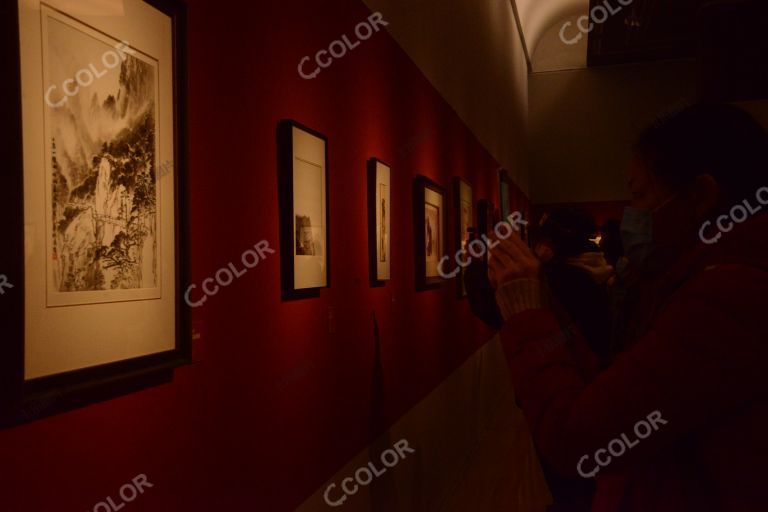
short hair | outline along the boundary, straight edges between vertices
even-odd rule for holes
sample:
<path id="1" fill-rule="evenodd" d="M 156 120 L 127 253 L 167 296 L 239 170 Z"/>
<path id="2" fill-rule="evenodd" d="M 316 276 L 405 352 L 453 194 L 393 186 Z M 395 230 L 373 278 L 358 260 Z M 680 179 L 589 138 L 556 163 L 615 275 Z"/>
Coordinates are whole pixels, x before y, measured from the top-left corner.
<path id="1" fill-rule="evenodd" d="M 768 184 L 768 135 L 761 125 L 745 111 L 730 105 L 709 103 L 690 106 L 661 118 L 642 132 L 634 147 L 635 156 L 648 166 L 656 178 L 675 191 L 681 191 L 693 183 L 697 176 L 707 174 L 712 176 L 729 199 L 737 200 L 754 195 L 756 190 Z"/>

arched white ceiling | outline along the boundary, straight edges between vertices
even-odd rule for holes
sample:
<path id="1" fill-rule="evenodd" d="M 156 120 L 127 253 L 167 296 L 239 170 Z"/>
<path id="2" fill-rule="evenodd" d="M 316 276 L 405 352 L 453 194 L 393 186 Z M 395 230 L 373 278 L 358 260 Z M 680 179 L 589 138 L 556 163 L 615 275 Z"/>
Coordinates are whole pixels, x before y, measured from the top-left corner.
<path id="1" fill-rule="evenodd" d="M 557 22 L 575 16 L 589 13 L 589 0 L 510 0 L 516 3 L 517 11 L 530 61 L 543 35 Z"/>

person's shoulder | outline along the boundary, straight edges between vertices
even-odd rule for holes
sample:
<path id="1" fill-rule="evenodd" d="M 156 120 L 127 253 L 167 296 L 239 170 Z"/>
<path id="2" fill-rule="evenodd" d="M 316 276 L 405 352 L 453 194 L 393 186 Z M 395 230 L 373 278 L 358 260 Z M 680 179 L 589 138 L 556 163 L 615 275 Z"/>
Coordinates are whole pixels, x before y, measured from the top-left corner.
<path id="1" fill-rule="evenodd" d="M 673 297 L 673 301 L 680 301 L 688 303 L 699 303 L 708 307 L 729 310 L 768 310 L 768 269 L 743 263 L 714 264 L 703 268 L 682 284 Z"/>
<path id="2" fill-rule="evenodd" d="M 714 360 L 732 358 L 763 364 L 768 360 L 768 345 L 764 341 L 768 335 L 768 324 L 763 320 L 768 310 L 768 272 L 763 269 L 742 264 L 727 264 L 705 267 L 681 285 L 659 312 L 653 327 L 658 334 L 662 334 L 665 344 L 694 351 L 699 361 L 706 353 Z"/>
<path id="3" fill-rule="evenodd" d="M 692 289 L 705 288 L 709 289 L 713 288 L 720 288 L 734 290 L 734 291 L 745 287 L 750 288 L 759 287 L 768 280 L 768 266 L 764 267 L 747 263 L 725 263 L 723 264 L 715 264 L 704 267 L 691 278 L 687 283 Z"/>

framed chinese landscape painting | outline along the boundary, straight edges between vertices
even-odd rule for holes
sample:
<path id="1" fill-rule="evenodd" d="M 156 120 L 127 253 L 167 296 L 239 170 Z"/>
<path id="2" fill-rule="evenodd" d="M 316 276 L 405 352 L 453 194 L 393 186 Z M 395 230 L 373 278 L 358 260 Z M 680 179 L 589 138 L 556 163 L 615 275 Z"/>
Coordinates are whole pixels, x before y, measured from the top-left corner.
<path id="1" fill-rule="evenodd" d="M 4 141 L 9 154 L 18 154 L 1 180 L 3 190 L 18 190 L 18 200 L 3 204 L 3 219 L 21 219 L 17 226 L 5 226 L 13 242 L 1 252 L 2 266 L 9 270 L 14 287 L 5 299 L 12 307 L 6 311 L 12 335 L 0 345 L 3 421 L 11 422 L 28 419 L 29 403 L 49 402 L 48 413 L 171 378 L 174 367 L 190 361 L 189 324 L 181 293 L 188 272 L 179 255 L 186 252 L 186 127 L 185 11 L 181 2 L 133 0 L 100 4 L 53 0 L 21 0 L 4 15 L 4 52 L 20 66 L 18 75 L 3 85 L 5 98 L 16 98 L 3 117 L 18 120 L 19 149 Z M 56 395 L 55 403 L 45 396 Z"/>
<path id="2" fill-rule="evenodd" d="M 441 274 L 443 260 L 446 255 L 447 244 L 445 239 L 446 231 L 445 227 L 446 219 L 446 199 L 444 189 L 424 176 L 419 176 L 414 181 L 413 203 L 414 213 L 415 272 L 417 290 L 425 290 L 439 286 L 444 280 Z"/>
<path id="3" fill-rule="evenodd" d="M 283 120 L 278 127 L 278 168 L 281 250 L 282 295 L 284 300 L 300 299 L 319 296 L 319 290 L 329 285 L 329 271 L 328 186 L 327 140 L 324 136 L 292 120 Z"/>
<path id="4" fill-rule="evenodd" d="M 370 281 L 372 286 L 380 286 L 390 279 L 391 251 L 390 245 L 391 235 L 391 182 L 390 177 L 391 169 L 387 164 L 377 159 L 373 158 L 368 161 L 368 214 L 369 236 L 369 259 Z"/>

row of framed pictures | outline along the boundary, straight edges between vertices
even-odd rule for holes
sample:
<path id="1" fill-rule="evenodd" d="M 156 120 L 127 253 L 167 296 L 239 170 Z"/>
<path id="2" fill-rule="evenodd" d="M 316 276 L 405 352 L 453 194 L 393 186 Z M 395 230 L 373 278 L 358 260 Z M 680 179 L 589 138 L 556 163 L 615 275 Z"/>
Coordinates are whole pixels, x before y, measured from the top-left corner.
<path id="1" fill-rule="evenodd" d="M 278 169 L 283 299 L 288 300 L 317 297 L 320 289 L 330 286 L 330 232 L 328 220 L 328 188 L 327 137 L 293 120 L 283 120 L 278 127 Z M 416 287 L 419 291 L 439 287 L 445 279 L 441 276 L 440 261 L 467 247 L 473 235 L 486 234 L 496 216 L 491 201 L 481 200 L 478 204 L 478 224 L 474 224 L 473 192 L 470 184 L 458 177 L 453 181 L 455 234 L 456 248 L 448 249 L 446 233 L 446 193 L 443 187 L 423 176 L 418 176 L 413 183 L 413 214 Z M 371 286 L 381 286 L 391 278 L 391 167 L 375 157 L 368 161 L 367 178 L 369 272 Z M 501 215 L 508 216 L 510 207 L 511 181 L 503 169 L 500 174 Z M 462 272 L 456 279 L 459 297 L 467 296 Z M 450 272 L 450 262 L 443 271 Z"/>
<path id="2" fill-rule="evenodd" d="M 18 0 L 0 3 L 0 33 L 5 40 L 0 49 L 9 65 L 0 89 L 8 134 L 0 140 L 4 161 L 0 190 L 9 191 L 0 203 L 0 218 L 6 219 L 0 262 L 0 274 L 13 285 L 0 295 L 0 428 L 172 380 L 174 369 L 191 361 L 190 309 L 185 306 L 184 291 L 189 283 L 189 192 L 187 176 L 187 97 L 186 4 L 180 0 L 120 0 L 118 9 L 105 3 L 64 0 Z M 329 284 L 328 168 L 325 137 L 289 121 L 280 126 L 280 164 L 283 282 L 287 297 L 306 296 Z M 390 195 L 389 168 L 381 162 L 372 162 L 371 217 L 372 274 L 379 283 L 390 277 Z M 426 275 L 429 259 L 444 249 L 443 203 L 424 189 L 432 209 L 422 211 L 430 227 L 425 233 L 423 264 Z"/>

